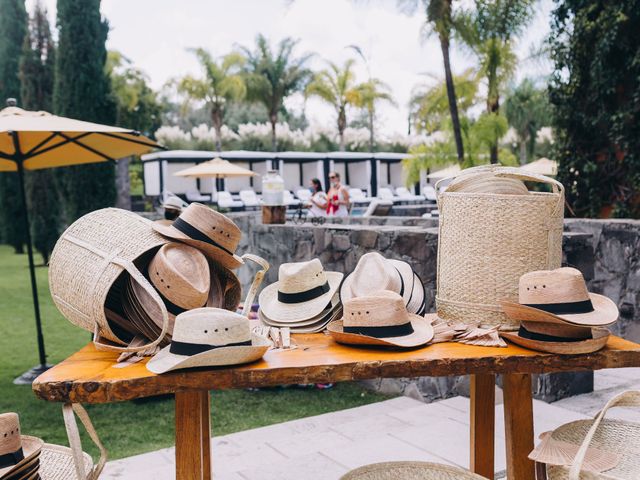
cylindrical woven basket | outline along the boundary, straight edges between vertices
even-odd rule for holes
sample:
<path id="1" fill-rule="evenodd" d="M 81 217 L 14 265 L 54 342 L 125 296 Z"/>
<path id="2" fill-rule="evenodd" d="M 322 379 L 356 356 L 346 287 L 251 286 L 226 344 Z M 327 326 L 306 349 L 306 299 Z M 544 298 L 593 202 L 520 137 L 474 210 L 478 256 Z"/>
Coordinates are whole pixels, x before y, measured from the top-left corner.
<path id="1" fill-rule="evenodd" d="M 593 420 L 579 420 L 561 426 L 554 430 L 544 442 L 549 442 L 544 450 L 540 445 L 531 453 L 530 458 L 542 465 L 542 470 L 538 469 L 542 480 L 556 480 L 633 480 L 640 479 L 640 423 L 616 419 L 604 419 L 605 415 L 610 408 L 617 406 L 640 407 L 640 391 L 627 391 L 611 399 Z M 617 465 L 602 471 L 587 471 L 584 466 L 589 455 L 589 449 L 594 449 L 602 456 L 612 455 L 617 457 Z M 562 458 L 568 451 L 566 444 L 572 445 L 577 451 L 571 461 L 563 462 Z M 555 446 L 555 442 L 562 442 L 560 447 Z"/>
<path id="2" fill-rule="evenodd" d="M 391 462 L 379 463 L 363 466 L 349 472 L 340 478 L 340 480 L 451 480 L 486 480 L 485 478 L 460 468 L 427 462 L 408 461 L 404 462 Z"/>
<path id="3" fill-rule="evenodd" d="M 168 242 L 153 230 L 151 221 L 129 211 L 112 208 L 108 208 L 92 212 L 78 219 L 61 235 L 51 255 L 49 266 L 49 284 L 53 301 L 64 316 L 77 326 L 94 333 L 94 342 L 98 348 L 120 351 L 134 351 L 143 350 L 159 343 L 167 332 L 169 323 L 167 310 L 164 303 L 154 288 L 132 262 L 145 253 Z M 127 271 L 149 294 L 157 304 L 163 315 L 163 325 L 162 334 L 150 344 L 139 347 L 119 347 L 102 343 L 102 338 L 124 346 L 123 341 L 112 331 L 105 315 L 104 307 L 108 292 L 120 274 Z"/>
<path id="4" fill-rule="evenodd" d="M 445 320 L 485 326 L 499 326 L 503 329 L 517 329 L 518 323 L 510 319 L 502 312 L 499 301 L 518 301 L 518 279 L 525 273 L 536 270 L 553 269 L 561 267 L 564 195 L 563 186 L 555 180 L 541 175 L 526 173 L 516 168 L 494 166 L 469 169 L 462 172 L 465 181 L 456 182 L 464 186 L 474 174 L 486 182 L 488 172 L 498 178 L 506 178 L 550 184 L 554 192 L 529 192 L 525 194 L 500 194 L 457 191 L 455 187 L 437 195 L 440 214 L 437 265 L 437 288 L 436 303 L 438 316 Z"/>

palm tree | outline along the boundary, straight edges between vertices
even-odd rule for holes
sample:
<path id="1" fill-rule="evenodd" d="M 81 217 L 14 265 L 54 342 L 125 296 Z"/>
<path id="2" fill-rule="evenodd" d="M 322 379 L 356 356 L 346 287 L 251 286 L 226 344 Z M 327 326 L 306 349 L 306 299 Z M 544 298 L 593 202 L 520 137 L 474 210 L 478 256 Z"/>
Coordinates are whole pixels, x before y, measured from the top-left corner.
<path id="1" fill-rule="evenodd" d="M 224 123 L 225 109 L 229 102 L 242 99 L 246 93 L 246 86 L 241 71 L 245 59 L 239 52 L 232 52 L 218 59 L 214 59 L 209 52 L 201 48 L 189 49 L 196 55 L 201 66 L 204 71 L 204 78 L 195 78 L 188 75 L 179 80 L 178 91 L 186 95 L 188 100 L 204 101 L 210 110 L 212 125 L 216 133 L 216 150 L 221 152 L 221 130 Z"/>
<path id="2" fill-rule="evenodd" d="M 374 123 L 376 105 L 381 102 L 386 102 L 395 105 L 395 101 L 391 95 L 389 86 L 380 80 L 371 77 L 369 80 L 360 84 L 356 88 L 358 93 L 355 101 L 355 105 L 366 110 L 368 119 L 369 139 L 369 150 L 373 153 L 375 146 Z"/>
<path id="3" fill-rule="evenodd" d="M 549 114 L 549 106 L 545 90 L 537 89 L 531 80 L 525 79 L 515 88 L 514 88 L 505 103 L 505 113 L 510 126 L 514 128 L 518 136 L 520 165 L 525 164 L 529 153 L 532 153 L 534 143 L 538 130 L 548 122 Z"/>
<path id="4" fill-rule="evenodd" d="M 456 27 L 455 31 L 457 35 L 477 58 L 479 63 L 478 75 L 486 80 L 487 90 L 486 109 L 489 114 L 498 115 L 500 107 L 500 93 L 514 73 L 517 66 L 517 57 L 514 51 L 514 39 L 521 34 L 533 14 L 533 8 L 534 0 L 475 0 L 475 9 L 459 11 L 454 20 Z M 498 163 L 498 149 L 497 144 L 490 148 L 491 163 Z"/>
<path id="5" fill-rule="evenodd" d="M 275 54 L 264 36 L 260 33 L 256 38 L 256 48 L 253 52 L 247 48 L 242 48 L 246 58 L 246 69 L 247 99 L 261 103 L 266 107 L 271 125 L 272 137 L 272 150 L 277 151 L 276 125 L 279 113 L 284 109 L 283 100 L 293 93 L 303 90 L 312 72 L 305 67 L 311 55 L 307 54 L 298 57 L 294 56 L 294 50 L 299 41 L 287 37 L 280 41 Z"/>
<path id="6" fill-rule="evenodd" d="M 423 33 L 425 37 L 433 34 L 437 35 L 439 41 L 443 59 L 445 75 L 445 82 L 449 109 L 458 160 L 461 164 L 464 159 L 464 148 L 459 115 L 454 78 L 452 72 L 450 58 L 450 46 L 452 34 L 454 27 L 452 12 L 452 1 L 454 0 L 398 0 L 399 6 L 404 9 L 410 11 L 415 11 L 418 1 L 422 2 L 426 15 L 426 21 Z"/>
<path id="7" fill-rule="evenodd" d="M 344 151 L 345 147 L 344 138 L 344 132 L 347 126 L 346 108 L 350 105 L 354 106 L 358 104 L 359 95 L 359 91 L 355 81 L 355 74 L 352 70 L 356 60 L 348 59 L 342 68 L 332 62 L 328 62 L 329 68 L 316 74 L 310 83 L 308 84 L 305 92 L 306 96 L 316 96 L 323 100 L 334 108 L 337 114 L 337 126 L 339 138 L 339 147 L 340 151 Z"/>

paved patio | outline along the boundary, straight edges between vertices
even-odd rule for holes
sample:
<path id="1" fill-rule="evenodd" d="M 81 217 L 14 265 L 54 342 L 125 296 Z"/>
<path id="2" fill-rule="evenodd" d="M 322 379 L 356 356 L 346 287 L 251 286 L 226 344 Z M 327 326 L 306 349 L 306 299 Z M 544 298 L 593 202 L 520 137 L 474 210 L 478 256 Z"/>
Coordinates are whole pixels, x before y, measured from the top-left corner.
<path id="1" fill-rule="evenodd" d="M 218 437 L 212 438 L 214 479 L 219 480 L 336 480 L 344 473 L 359 466 L 376 462 L 396 460 L 418 460 L 439 462 L 466 467 L 469 461 L 469 400 L 461 396 L 429 404 L 406 397 L 400 397 L 365 406 L 297 420 Z M 608 398 L 621 391 L 640 388 L 640 367 L 595 372 L 595 392 L 548 404 L 538 401 L 533 402 L 536 435 L 570 421 L 590 417 L 601 408 Z M 133 479 L 140 480 L 174 480 L 174 448 L 169 448 L 145 454 L 109 462 L 101 478 L 109 480 Z M 496 412 L 496 478 L 504 478 L 505 460 L 503 417 L 501 392 L 497 392 Z M 618 409 L 614 416 L 638 421 L 639 415 L 637 411 Z"/>

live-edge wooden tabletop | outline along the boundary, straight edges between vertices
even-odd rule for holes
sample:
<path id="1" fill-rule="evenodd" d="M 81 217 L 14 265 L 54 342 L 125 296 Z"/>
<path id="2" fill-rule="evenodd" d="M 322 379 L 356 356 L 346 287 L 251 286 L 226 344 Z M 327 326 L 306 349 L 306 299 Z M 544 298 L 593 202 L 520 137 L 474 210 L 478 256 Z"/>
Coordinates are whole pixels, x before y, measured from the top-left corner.
<path id="1" fill-rule="evenodd" d="M 117 353 L 98 351 L 91 343 L 40 376 L 32 385 L 37 396 L 47 401 L 97 403 L 121 401 L 191 389 L 208 390 L 272 386 L 287 384 L 332 382 L 378 378 L 457 375 L 487 373 L 542 373 L 564 371 L 595 370 L 605 368 L 640 367 L 640 345 L 611 335 L 605 348 L 595 353 L 576 355 L 558 355 L 533 351 L 510 344 L 507 348 L 472 346 L 456 343 L 440 343 L 409 351 L 387 350 L 341 345 L 325 334 L 295 334 L 292 339 L 297 348 L 288 350 L 270 350 L 260 361 L 239 366 L 182 370 L 159 375 L 149 372 L 145 366 L 147 359 L 131 364 L 116 364 Z"/>

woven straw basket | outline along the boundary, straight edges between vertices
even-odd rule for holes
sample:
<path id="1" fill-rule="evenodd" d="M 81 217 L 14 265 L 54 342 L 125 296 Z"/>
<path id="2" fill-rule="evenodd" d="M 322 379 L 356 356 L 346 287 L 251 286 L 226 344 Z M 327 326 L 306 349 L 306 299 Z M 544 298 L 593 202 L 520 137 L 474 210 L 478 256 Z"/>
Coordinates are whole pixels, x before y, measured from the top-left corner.
<path id="1" fill-rule="evenodd" d="M 518 282 L 521 275 L 529 271 L 560 268 L 562 258 L 562 245 L 564 190 L 562 184 L 553 179 L 541 175 L 526 173 L 516 167 L 484 166 L 464 170 L 444 193 L 437 195 L 440 214 L 437 265 L 437 289 L 436 302 L 438 316 L 445 320 L 485 326 L 499 326 L 503 329 L 515 329 L 519 326 L 502 312 L 498 301 L 518 301 Z M 463 185 L 468 185 L 475 175 L 478 182 L 491 182 L 491 178 L 500 179 L 512 179 L 549 184 L 553 193 L 531 192 L 523 194 L 504 194 L 458 191 Z"/>
<path id="2" fill-rule="evenodd" d="M 617 406 L 640 407 L 640 391 L 628 391 L 613 397 L 592 420 L 580 420 L 563 425 L 550 433 L 551 446 L 547 445 L 546 449 L 539 445 L 529 457 L 537 462 L 539 480 L 616 480 L 640 480 L 640 423 L 614 419 L 603 419 L 609 408 Z M 614 456 L 614 467 L 598 472 L 584 470 L 584 465 L 592 461 L 596 466 L 601 458 Z M 566 444 L 574 446 L 574 451 L 568 456 L 569 449 Z M 559 447 L 554 443 L 561 442 Z"/>
<path id="3" fill-rule="evenodd" d="M 94 342 L 97 348 L 118 351 L 141 351 L 156 345 L 163 339 L 169 327 L 168 314 L 164 303 L 154 288 L 133 263 L 141 255 L 168 242 L 152 229 L 152 222 L 132 212 L 113 208 L 108 208 L 92 212 L 78 219 L 64 232 L 56 244 L 49 263 L 49 285 L 54 302 L 63 315 L 74 324 L 94 334 Z M 120 345 L 125 345 L 112 331 L 106 318 L 104 308 L 107 293 L 120 274 L 125 271 L 149 293 L 162 313 L 162 334 L 151 343 L 137 347 L 121 347 L 103 343 L 103 338 Z"/>
<path id="4" fill-rule="evenodd" d="M 102 472 L 107 459 L 107 453 L 96 432 L 85 409 L 79 404 L 64 404 L 63 413 L 66 430 L 71 448 L 49 444 L 44 444 L 41 452 L 39 473 L 41 480 L 97 480 Z M 92 458 L 82 450 L 80 436 L 76 420 L 76 415 L 81 421 L 91 439 L 100 451 L 100 457 L 98 463 L 94 465 Z"/>
<path id="5" fill-rule="evenodd" d="M 351 471 L 342 476 L 340 480 L 453 480 L 487 480 L 483 477 L 465 470 L 455 467 L 426 462 L 406 461 L 408 462 L 389 462 L 373 464 L 361 467 Z"/>

